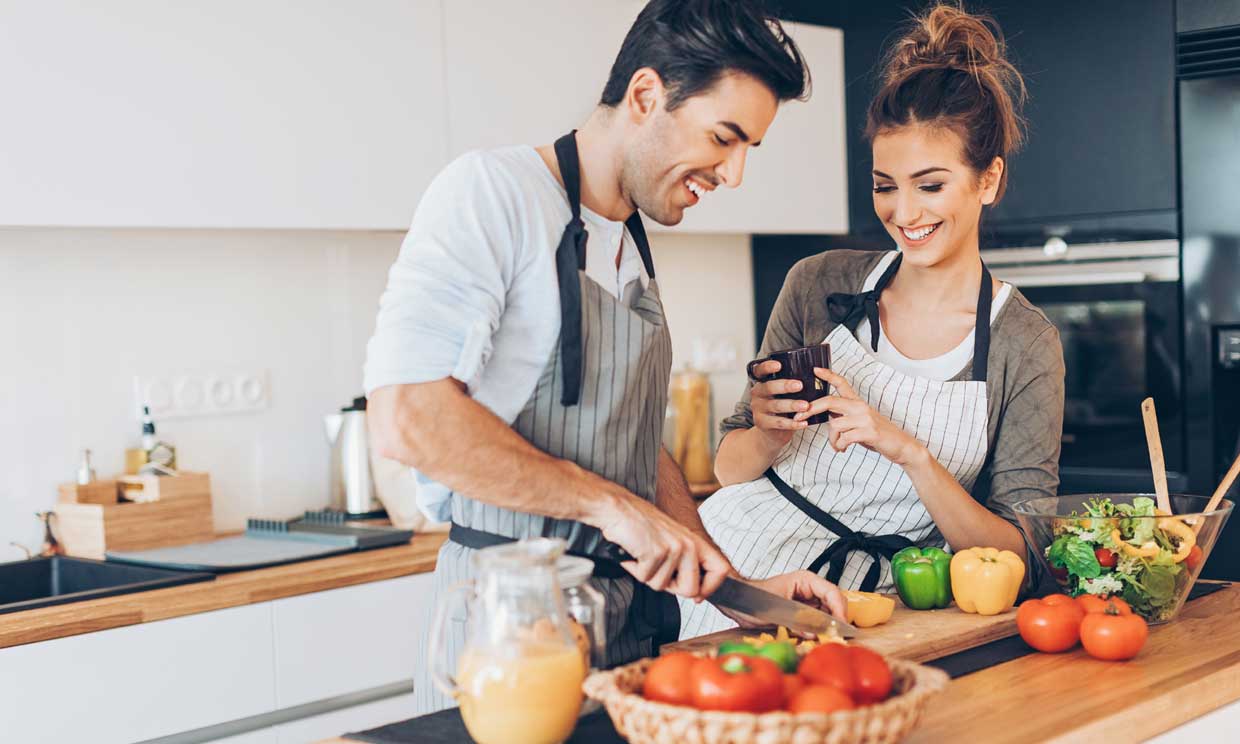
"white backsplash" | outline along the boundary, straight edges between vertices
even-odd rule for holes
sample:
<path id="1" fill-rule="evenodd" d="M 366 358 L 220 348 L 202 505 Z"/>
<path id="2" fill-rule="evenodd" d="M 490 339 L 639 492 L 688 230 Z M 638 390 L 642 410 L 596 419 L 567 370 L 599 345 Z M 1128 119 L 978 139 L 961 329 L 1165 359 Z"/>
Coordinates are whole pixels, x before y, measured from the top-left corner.
<path id="1" fill-rule="evenodd" d="M 403 235 L 395 232 L 19 229 L 0 229 L 0 545 L 0 561 L 20 557 L 10 540 L 36 547 L 42 535 L 33 514 L 54 504 L 57 483 L 72 480 L 82 448 L 91 448 L 100 478 L 120 471 L 124 448 L 135 445 L 140 428 L 134 417 L 133 376 L 204 372 L 219 368 L 268 371 L 271 406 L 259 412 L 158 421 L 159 436 L 177 445 L 180 467 L 211 472 L 217 529 L 239 528 L 247 516 L 287 517 L 326 503 L 327 451 L 321 417 L 359 393 L 365 343 L 371 333 L 378 297 Z M 752 276 L 748 236 L 661 234 L 652 235 L 657 271 L 673 333 L 677 367 L 690 355 L 694 339 L 735 344 L 743 362 L 753 348 Z M 729 412 L 745 383 L 740 364 L 734 372 L 713 375 L 716 414 Z"/>

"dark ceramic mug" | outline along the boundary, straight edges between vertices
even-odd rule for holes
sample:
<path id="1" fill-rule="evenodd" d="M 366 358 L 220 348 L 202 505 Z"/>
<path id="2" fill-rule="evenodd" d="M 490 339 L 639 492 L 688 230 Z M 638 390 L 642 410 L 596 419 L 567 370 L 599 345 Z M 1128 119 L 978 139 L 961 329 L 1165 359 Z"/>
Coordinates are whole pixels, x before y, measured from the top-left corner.
<path id="1" fill-rule="evenodd" d="M 800 392 L 780 394 L 776 398 L 802 400 L 810 403 L 831 393 L 829 386 L 814 374 L 815 367 L 830 369 L 830 346 L 826 343 L 775 352 L 766 357 L 751 361 L 747 366 L 747 373 L 751 382 L 766 382 L 777 379 L 799 380 L 802 384 Z M 780 362 L 780 370 L 775 374 L 761 378 L 756 376 L 754 368 L 768 361 Z M 829 415 L 826 411 L 806 419 L 809 425 L 819 425 L 828 421 Z M 794 418 L 794 413 L 778 414 L 788 418 Z"/>

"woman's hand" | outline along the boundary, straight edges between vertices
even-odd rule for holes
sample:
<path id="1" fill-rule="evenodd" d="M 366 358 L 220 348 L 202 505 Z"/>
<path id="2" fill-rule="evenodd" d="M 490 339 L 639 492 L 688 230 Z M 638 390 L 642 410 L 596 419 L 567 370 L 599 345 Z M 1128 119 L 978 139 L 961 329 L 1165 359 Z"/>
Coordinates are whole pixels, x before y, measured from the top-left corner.
<path id="1" fill-rule="evenodd" d="M 754 382 L 750 394 L 750 402 L 755 430 L 761 433 L 765 442 L 771 449 L 778 451 L 790 442 L 795 432 L 808 426 L 805 420 L 781 416 L 780 413 L 801 413 L 809 410 L 810 404 L 802 400 L 776 398 L 779 394 L 795 393 L 801 390 L 802 384 L 799 380 L 775 379 L 764 382 Z M 753 368 L 755 375 L 764 378 L 779 372 L 781 366 L 778 361 L 769 360 Z"/>
<path id="2" fill-rule="evenodd" d="M 827 396 L 814 401 L 806 411 L 797 414 L 797 420 L 803 420 L 825 411 L 835 414 L 828 423 L 830 445 L 839 453 L 856 443 L 878 453 L 899 466 L 906 467 L 927 451 L 922 443 L 873 409 L 857 395 L 845 379 L 828 369 L 816 368 L 815 375 L 835 388 L 835 395 Z"/>

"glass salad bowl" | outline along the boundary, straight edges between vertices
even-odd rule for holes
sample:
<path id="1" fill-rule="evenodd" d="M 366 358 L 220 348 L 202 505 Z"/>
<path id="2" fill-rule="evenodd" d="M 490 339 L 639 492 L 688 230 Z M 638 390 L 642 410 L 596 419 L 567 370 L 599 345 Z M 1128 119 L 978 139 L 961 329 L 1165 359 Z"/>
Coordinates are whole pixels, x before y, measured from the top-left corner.
<path id="1" fill-rule="evenodd" d="M 1188 495 L 1170 495 L 1173 516 L 1157 513 L 1154 494 L 1115 493 L 1032 498 L 1012 505 L 1021 527 L 1046 568 L 1068 595 L 1090 594 L 1119 596 L 1150 623 L 1168 622 L 1178 614 L 1233 509 L 1233 502 L 1224 499 L 1214 511 L 1202 512 L 1210 499 Z"/>

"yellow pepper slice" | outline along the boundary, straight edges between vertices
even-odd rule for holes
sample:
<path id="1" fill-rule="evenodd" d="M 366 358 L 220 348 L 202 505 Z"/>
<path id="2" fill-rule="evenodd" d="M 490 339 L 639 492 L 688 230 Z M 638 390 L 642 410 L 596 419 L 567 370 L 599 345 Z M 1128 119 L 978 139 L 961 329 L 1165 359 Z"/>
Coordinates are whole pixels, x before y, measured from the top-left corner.
<path id="1" fill-rule="evenodd" d="M 848 601 L 846 619 L 850 623 L 859 628 L 869 628 L 885 623 L 891 619 L 895 606 L 895 602 L 892 598 L 871 592 L 845 591 L 844 593 Z"/>
<path id="2" fill-rule="evenodd" d="M 1168 517 L 1158 520 L 1158 528 L 1178 539 L 1177 549 L 1172 559 L 1176 564 L 1186 560 L 1196 542 L 1196 532 L 1178 517 Z"/>
<path id="3" fill-rule="evenodd" d="M 1132 557 L 1147 558 L 1157 556 L 1161 549 L 1155 541 L 1148 541 L 1139 547 L 1133 545 L 1123 540 L 1118 528 L 1113 531 L 1111 536 L 1116 545 L 1118 545 L 1124 554 Z"/>
<path id="4" fill-rule="evenodd" d="M 959 551 L 952 558 L 950 569 L 953 593 L 957 604 L 962 611 L 984 615 L 995 615 L 1010 609 L 1015 603 L 1025 576 L 1025 566 L 1023 560 L 1013 552 L 989 547 L 976 547 Z"/>

